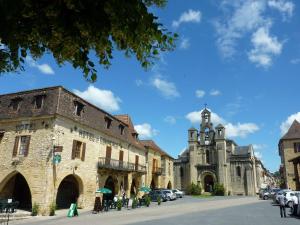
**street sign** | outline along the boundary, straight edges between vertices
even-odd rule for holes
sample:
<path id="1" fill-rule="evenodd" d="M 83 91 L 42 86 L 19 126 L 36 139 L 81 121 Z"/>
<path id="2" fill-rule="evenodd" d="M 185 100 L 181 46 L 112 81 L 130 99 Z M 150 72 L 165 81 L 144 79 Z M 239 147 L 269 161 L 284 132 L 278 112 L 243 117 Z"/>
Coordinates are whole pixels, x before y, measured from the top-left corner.
<path id="1" fill-rule="evenodd" d="M 53 163 L 56 164 L 60 163 L 61 161 L 61 155 L 54 155 L 53 159 Z"/>
<path id="2" fill-rule="evenodd" d="M 68 212 L 67 217 L 71 217 L 78 216 L 77 206 L 76 203 L 72 203 L 70 207 Z"/>

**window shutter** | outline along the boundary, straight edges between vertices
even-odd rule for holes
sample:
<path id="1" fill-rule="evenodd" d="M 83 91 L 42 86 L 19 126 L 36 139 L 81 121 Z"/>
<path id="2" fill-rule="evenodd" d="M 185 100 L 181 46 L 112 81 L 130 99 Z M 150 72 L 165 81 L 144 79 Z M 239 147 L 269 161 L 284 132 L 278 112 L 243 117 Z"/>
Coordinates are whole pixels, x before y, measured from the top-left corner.
<path id="1" fill-rule="evenodd" d="M 75 159 L 75 154 L 77 142 L 76 140 L 73 140 L 73 144 L 72 151 L 71 159 Z"/>
<path id="2" fill-rule="evenodd" d="M 15 138 L 15 142 L 13 150 L 13 154 L 12 155 L 13 157 L 17 156 L 19 144 L 19 138 L 21 137 L 17 136 Z"/>
<path id="3" fill-rule="evenodd" d="M 28 155 L 30 143 L 31 136 L 27 136 L 26 139 L 27 139 L 26 148 L 25 153 L 24 151 L 24 156 L 27 157 Z"/>
<path id="4" fill-rule="evenodd" d="M 86 143 L 82 143 L 82 147 L 81 160 L 84 161 L 85 159 Z"/>

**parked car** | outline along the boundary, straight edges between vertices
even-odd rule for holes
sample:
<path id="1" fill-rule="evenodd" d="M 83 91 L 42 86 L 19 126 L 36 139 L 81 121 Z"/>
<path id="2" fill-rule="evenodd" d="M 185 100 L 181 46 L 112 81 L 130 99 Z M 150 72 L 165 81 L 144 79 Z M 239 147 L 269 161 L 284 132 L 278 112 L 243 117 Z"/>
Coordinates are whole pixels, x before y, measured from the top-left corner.
<path id="1" fill-rule="evenodd" d="M 158 197 L 160 196 L 162 202 L 164 202 L 168 200 L 167 195 L 160 190 L 154 190 L 149 192 L 149 196 L 151 199 L 151 201 L 157 201 Z"/>
<path id="2" fill-rule="evenodd" d="M 293 206 L 293 202 L 292 197 L 299 193 L 300 193 L 300 192 L 294 191 L 286 191 L 288 192 L 284 192 L 284 197 L 286 206 L 289 206 L 287 207 L 292 208 Z"/>
<path id="3" fill-rule="evenodd" d="M 173 189 L 172 192 L 175 193 L 177 198 L 182 198 L 184 196 L 184 192 L 177 189 Z"/>
<path id="4" fill-rule="evenodd" d="M 176 194 L 171 191 L 173 190 L 165 189 L 167 190 L 162 190 L 162 192 L 166 195 L 168 200 L 171 201 L 172 200 L 176 200 L 177 199 Z"/>

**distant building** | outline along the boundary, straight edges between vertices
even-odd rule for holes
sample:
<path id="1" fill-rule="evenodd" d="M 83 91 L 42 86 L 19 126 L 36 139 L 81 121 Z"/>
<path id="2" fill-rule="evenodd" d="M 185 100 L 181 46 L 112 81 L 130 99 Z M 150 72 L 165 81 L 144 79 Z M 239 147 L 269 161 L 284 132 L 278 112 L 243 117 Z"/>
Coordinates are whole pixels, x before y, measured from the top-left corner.
<path id="1" fill-rule="evenodd" d="M 279 154 L 281 158 L 281 163 L 280 172 L 284 182 L 283 186 L 286 188 L 289 188 L 293 190 L 300 190 L 300 183 L 299 179 L 300 169 L 300 123 L 295 119 L 291 126 L 287 132 L 279 141 L 278 147 L 279 149 Z"/>
<path id="2" fill-rule="evenodd" d="M 226 190 L 226 193 L 230 193 L 234 195 L 255 195 L 260 187 L 265 185 L 260 177 L 264 169 L 261 162 L 255 158 L 252 145 L 244 146 L 239 146 L 232 140 L 226 139 L 226 128 L 221 124 L 215 127 L 214 127 L 211 121 L 211 112 L 205 108 L 201 114 L 202 119 L 199 132 L 196 128 L 190 128 L 188 131 L 188 147 L 174 162 L 174 171 L 175 187 L 181 189 L 185 190 L 189 184 L 193 183 L 201 186 L 203 191 L 208 192 L 213 192 L 214 184 L 218 183 L 223 184 Z"/>
<path id="3" fill-rule="evenodd" d="M 92 207 L 95 199 L 95 191 L 100 188 L 106 187 L 112 190 L 112 194 L 105 197 L 110 199 L 116 194 L 120 195 L 125 192 L 128 197 L 137 194 L 140 187 L 146 185 L 147 167 L 146 155 L 148 151 L 139 139 L 129 116 L 114 116 L 102 110 L 60 86 L 20 92 L 11 94 L 0 95 L 0 198 L 12 198 L 20 202 L 20 208 L 31 209 L 34 202 L 40 205 L 41 213 L 47 214 L 50 206 L 54 201 L 58 208 L 69 208 L 71 203 L 77 203 L 79 207 Z M 160 153 L 160 157 L 165 158 L 165 154 Z"/>

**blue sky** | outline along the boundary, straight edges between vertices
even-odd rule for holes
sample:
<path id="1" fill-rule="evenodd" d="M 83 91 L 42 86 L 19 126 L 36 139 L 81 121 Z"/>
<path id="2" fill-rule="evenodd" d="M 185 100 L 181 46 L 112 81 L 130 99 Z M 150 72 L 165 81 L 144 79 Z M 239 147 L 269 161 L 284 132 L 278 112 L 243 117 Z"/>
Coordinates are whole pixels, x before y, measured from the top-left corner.
<path id="1" fill-rule="evenodd" d="M 0 77 L 0 94 L 57 85 L 63 86 L 113 114 L 130 114 L 141 138 L 152 139 L 166 151 L 175 157 L 187 146 L 187 130 L 192 126 L 199 128 L 199 113 L 206 102 L 213 113 L 213 121 L 215 126 L 220 122 L 226 126 L 227 137 L 234 140 L 240 145 L 254 144 L 257 156 L 261 157 L 266 167 L 272 171 L 278 170 L 280 162 L 277 147 L 279 139 L 294 119 L 300 120 L 300 112 L 297 100 L 300 96 L 299 90 L 300 72 L 300 25 L 299 6 L 295 0 L 224 0 L 190 1 L 170 0 L 165 8 L 161 9 L 154 8 L 150 9 L 168 29 L 180 35 L 175 51 L 162 54 L 160 58 L 150 70 L 144 71 L 134 57 L 127 59 L 122 52 L 115 51 L 112 65 L 109 70 L 104 70 L 101 66 L 97 66 L 99 77 L 97 83 L 91 84 L 85 81 L 80 71 L 67 64 L 61 67 L 57 66 L 51 55 L 47 55 L 35 62 L 28 58 L 25 72 L 5 74 Z"/>

